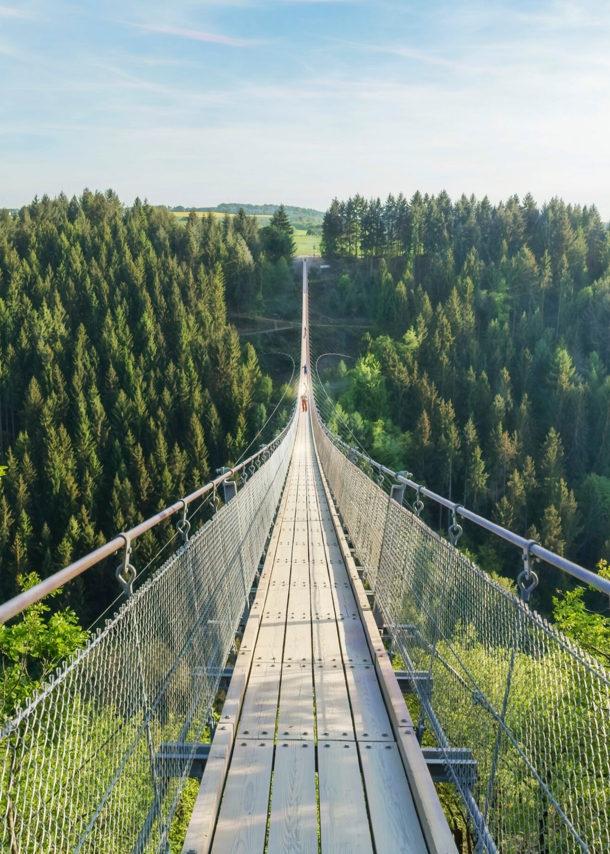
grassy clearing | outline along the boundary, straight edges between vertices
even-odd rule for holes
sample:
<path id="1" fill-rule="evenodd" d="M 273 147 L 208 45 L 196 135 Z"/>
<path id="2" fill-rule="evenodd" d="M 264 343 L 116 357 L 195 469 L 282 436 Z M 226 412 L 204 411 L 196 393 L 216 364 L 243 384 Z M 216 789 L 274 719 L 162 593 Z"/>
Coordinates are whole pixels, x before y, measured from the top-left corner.
<path id="1" fill-rule="evenodd" d="M 306 229 L 302 229 L 294 228 L 294 240 L 296 244 L 296 255 L 320 255 L 320 250 L 319 246 L 321 238 L 318 236 L 308 235 Z M 174 212 L 171 214 L 181 222 L 187 222 L 189 216 L 188 212 Z M 260 227 L 268 226 L 271 217 L 263 215 L 256 215 Z M 227 215 L 231 217 L 236 216 L 236 214 L 226 214 L 218 212 L 212 212 L 213 218 L 222 218 Z M 207 212 L 196 212 L 197 217 L 203 217 L 208 215 Z"/>
<path id="2" fill-rule="evenodd" d="M 319 246 L 321 237 L 306 234 L 306 230 L 302 229 L 295 229 L 294 234 L 294 240 L 297 246 L 296 253 L 298 255 L 320 255 L 320 251 Z"/>
<path id="3" fill-rule="evenodd" d="M 170 211 L 171 214 L 180 221 L 188 221 L 189 211 Z M 271 218 L 271 215 L 255 215 L 260 227 L 268 225 Z M 222 219 L 226 216 L 233 217 L 238 215 L 233 213 L 226 214 L 223 212 L 211 211 L 213 217 Z M 196 211 L 196 216 L 201 218 L 207 216 L 209 212 Z"/>

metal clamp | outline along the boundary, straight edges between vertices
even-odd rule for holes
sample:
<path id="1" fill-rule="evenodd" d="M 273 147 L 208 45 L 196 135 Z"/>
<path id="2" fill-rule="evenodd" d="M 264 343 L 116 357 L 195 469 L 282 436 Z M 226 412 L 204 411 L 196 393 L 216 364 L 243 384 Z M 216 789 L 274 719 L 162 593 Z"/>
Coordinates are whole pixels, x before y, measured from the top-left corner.
<path id="1" fill-rule="evenodd" d="M 130 563 L 131 547 L 131 541 L 129 536 L 124 533 L 117 535 L 123 538 L 125 542 L 123 562 L 117 568 L 115 574 L 118 581 L 123 589 L 123 592 L 127 598 L 133 595 L 133 584 L 137 576 L 136 568 Z"/>
<path id="2" fill-rule="evenodd" d="M 215 484 L 214 486 L 213 493 L 211 497 L 210 502 L 213 515 L 217 512 L 219 508 L 221 500 L 218 494 L 217 489 Z"/>
<path id="3" fill-rule="evenodd" d="M 452 512 L 452 522 L 447 530 L 450 537 L 451 546 L 456 546 L 457 542 L 463 533 L 463 528 L 457 521 L 457 509 L 463 506 L 459 503 L 453 505 Z"/>
<path id="4" fill-rule="evenodd" d="M 419 518 L 421 513 L 424 508 L 424 504 L 420 497 L 422 486 L 417 487 L 416 499 L 413 504 L 413 508 L 415 515 Z"/>
<path id="5" fill-rule="evenodd" d="M 517 582 L 520 592 L 521 602 L 528 603 L 531 594 L 538 585 L 538 577 L 531 567 L 533 560 L 530 553 L 533 545 L 539 545 L 535 540 L 531 540 L 524 546 L 522 557 L 525 566 L 517 578 Z"/>
<path id="6" fill-rule="evenodd" d="M 186 543 L 189 538 L 189 532 L 191 527 L 191 523 L 187 518 L 187 504 L 185 499 L 181 499 L 183 505 L 182 512 L 182 516 L 175 525 L 177 531 L 181 537 L 182 543 Z"/>

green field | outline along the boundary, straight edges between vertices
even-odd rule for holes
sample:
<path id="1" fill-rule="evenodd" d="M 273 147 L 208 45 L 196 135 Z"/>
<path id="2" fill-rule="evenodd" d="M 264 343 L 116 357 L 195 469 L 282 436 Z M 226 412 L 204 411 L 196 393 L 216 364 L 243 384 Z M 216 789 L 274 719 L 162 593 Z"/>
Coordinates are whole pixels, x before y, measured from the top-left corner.
<path id="1" fill-rule="evenodd" d="M 320 255 L 320 250 L 319 246 L 321 237 L 317 236 L 307 235 L 306 230 L 294 229 L 294 238 L 296 245 L 296 255 Z"/>
<path id="2" fill-rule="evenodd" d="M 296 255 L 320 255 L 320 251 L 319 246 L 321 237 L 307 234 L 306 229 L 302 229 L 294 228 L 294 238 L 296 245 Z M 188 213 L 180 212 L 172 212 L 173 216 L 182 222 L 188 222 Z M 268 225 L 271 217 L 263 215 L 257 215 L 256 217 L 261 227 Z M 223 218 L 225 213 L 211 212 L 215 218 Z M 198 217 L 208 216 L 206 212 L 196 212 Z M 233 214 L 228 214 L 230 216 L 236 216 Z"/>
<path id="3" fill-rule="evenodd" d="M 188 222 L 189 212 L 170 211 L 171 214 L 180 221 Z M 261 227 L 269 224 L 271 217 L 270 215 L 255 215 Z M 237 215 L 235 214 L 226 214 L 223 212 L 211 211 L 213 218 L 223 218 L 226 216 L 232 217 Z M 196 211 L 196 217 L 204 217 L 208 215 L 208 212 Z"/>

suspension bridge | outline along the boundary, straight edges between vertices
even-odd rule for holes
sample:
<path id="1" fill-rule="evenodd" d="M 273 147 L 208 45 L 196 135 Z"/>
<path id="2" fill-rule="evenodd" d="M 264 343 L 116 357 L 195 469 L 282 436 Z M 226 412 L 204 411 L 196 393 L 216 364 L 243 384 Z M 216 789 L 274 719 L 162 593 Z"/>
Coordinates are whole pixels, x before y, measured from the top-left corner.
<path id="1" fill-rule="evenodd" d="M 9 854 L 36 852 L 169 852 L 172 823 L 189 776 L 201 779 L 182 854 L 340 854 L 456 854 L 458 837 L 446 793 L 460 802 L 477 854 L 610 851 L 610 680 L 606 671 L 527 606 L 538 579 L 530 564 L 535 556 L 610 594 L 609 582 L 429 491 L 402 473 L 392 472 L 330 433 L 319 414 L 310 370 L 307 265 L 303 264 L 303 327 L 299 396 L 309 401 L 269 445 L 162 512 L 0 607 L 2 623 L 121 548 L 123 557 L 116 574 L 126 597 L 120 609 L 7 724 L 0 734 L 0 843 Z M 494 582 L 456 549 L 461 518 L 480 525 L 523 550 L 519 598 Z M 182 547 L 136 591 L 130 546 L 142 533 L 177 513 Z M 424 498 L 446 506 L 452 519 L 448 540 L 437 535 L 418 518 Z M 225 505 L 191 538 L 188 512 L 196 499 L 218 502 L 222 492 Z M 405 489 L 416 492 L 412 507 L 405 506 Z"/>

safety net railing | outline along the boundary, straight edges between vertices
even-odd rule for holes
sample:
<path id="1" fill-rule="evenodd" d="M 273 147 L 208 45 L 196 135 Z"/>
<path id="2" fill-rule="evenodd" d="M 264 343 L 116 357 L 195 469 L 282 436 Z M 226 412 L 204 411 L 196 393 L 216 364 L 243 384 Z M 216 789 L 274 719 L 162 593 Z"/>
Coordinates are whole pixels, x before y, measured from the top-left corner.
<path id="1" fill-rule="evenodd" d="M 390 496 L 379 484 L 381 467 L 373 468 L 314 417 L 314 435 L 321 464 L 365 577 L 374 593 L 374 606 L 391 639 L 392 651 L 399 653 L 415 687 L 428 728 L 442 752 L 453 781 L 463 799 L 477 843 L 477 852 L 514 852 L 518 854 L 569 854 L 580 851 L 600 853 L 610 851 L 610 673 L 524 603 L 489 577 L 448 541 L 431 530 L 419 517 Z M 477 764 L 454 761 L 463 749 Z"/>
<path id="2" fill-rule="evenodd" d="M 205 727 L 211 723 L 214 699 L 245 608 L 286 477 L 297 427 L 294 417 L 283 433 L 243 475 L 244 484 L 233 498 L 144 584 L 87 644 L 58 671 L 0 733 L 0 850 L 16 854 L 63 852 L 126 854 L 133 852 L 169 852 L 169 829 Z M 187 745 L 172 753 L 171 762 L 161 760 L 162 745 Z"/>

